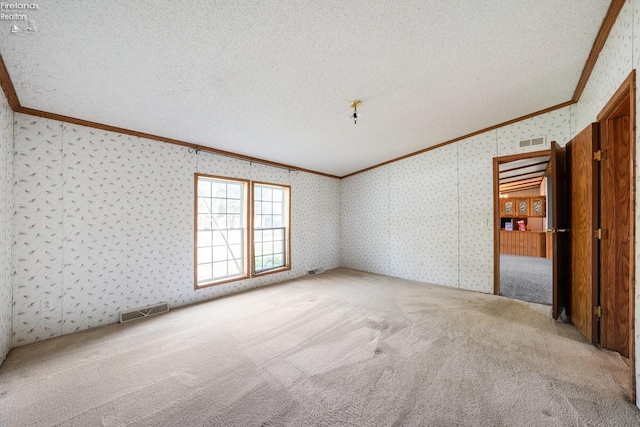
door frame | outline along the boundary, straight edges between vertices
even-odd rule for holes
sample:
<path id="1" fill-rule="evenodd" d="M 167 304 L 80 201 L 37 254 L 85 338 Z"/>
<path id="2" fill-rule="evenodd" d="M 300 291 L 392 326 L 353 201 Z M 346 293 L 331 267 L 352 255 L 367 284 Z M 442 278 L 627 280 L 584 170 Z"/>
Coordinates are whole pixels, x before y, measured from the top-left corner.
<path id="1" fill-rule="evenodd" d="M 493 157 L 493 185 L 494 239 L 494 295 L 500 295 L 500 290 L 500 228 L 501 224 L 500 209 L 499 186 L 499 165 L 505 163 L 535 157 L 551 155 L 551 149 L 536 151 L 497 157 Z"/>
<path id="2" fill-rule="evenodd" d="M 600 129 L 607 129 L 602 124 L 608 120 L 614 118 L 616 112 L 627 97 L 629 101 L 630 131 L 630 209 L 629 215 L 630 221 L 630 234 L 633 240 L 629 250 L 629 317 L 630 321 L 629 328 L 629 354 L 631 377 L 631 402 L 636 403 L 636 378 L 635 319 L 635 247 L 637 240 L 635 223 L 636 219 L 636 181 L 636 81 L 635 70 L 632 71 L 597 116 Z"/>

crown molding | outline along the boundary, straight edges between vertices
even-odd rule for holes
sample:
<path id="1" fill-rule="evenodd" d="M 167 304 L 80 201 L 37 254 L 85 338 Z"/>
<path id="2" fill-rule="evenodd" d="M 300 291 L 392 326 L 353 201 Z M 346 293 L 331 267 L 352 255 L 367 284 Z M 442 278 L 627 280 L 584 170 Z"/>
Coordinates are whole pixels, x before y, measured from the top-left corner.
<path id="1" fill-rule="evenodd" d="M 20 102 L 2 56 L 0 54 L 0 84 L 10 106 L 14 112 L 95 128 L 186 147 L 251 162 L 256 162 L 275 167 L 295 170 L 332 178 L 342 179 L 433 150 L 507 125 L 562 108 L 578 102 L 595 66 L 599 55 L 606 42 L 611 30 L 625 3 L 625 0 L 612 0 L 611 4 L 600 28 L 586 62 L 571 100 L 545 109 L 467 134 L 412 153 L 407 154 L 343 176 L 338 176 L 249 156 L 179 140 L 117 127 L 21 106 Z"/>
<path id="2" fill-rule="evenodd" d="M 625 3 L 625 0 L 613 0 L 606 14 L 592 47 L 573 95 L 572 101 L 576 103 L 578 102 L 583 92 L 595 66 L 600 53 L 602 50 L 608 38 L 612 28 L 620 13 Z"/>

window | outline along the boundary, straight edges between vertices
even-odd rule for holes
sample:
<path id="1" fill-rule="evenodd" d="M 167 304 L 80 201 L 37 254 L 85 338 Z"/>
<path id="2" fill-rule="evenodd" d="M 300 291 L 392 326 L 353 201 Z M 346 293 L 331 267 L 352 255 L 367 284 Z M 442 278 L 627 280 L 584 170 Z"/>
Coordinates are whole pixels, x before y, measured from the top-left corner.
<path id="1" fill-rule="evenodd" d="M 290 186 L 263 183 L 252 183 L 252 197 L 249 192 L 249 181 L 201 174 L 195 174 L 195 287 L 200 288 L 290 269 Z M 249 202 L 253 198 L 251 215 Z"/>
<path id="2" fill-rule="evenodd" d="M 195 263 L 195 287 L 203 287 L 249 277 L 248 272 L 248 181 L 227 179 L 205 175 L 196 174 Z"/>
<path id="3" fill-rule="evenodd" d="M 290 268 L 290 218 L 289 214 L 290 208 L 290 187 L 263 183 L 253 183 L 253 270 L 255 274 L 277 271 Z"/>

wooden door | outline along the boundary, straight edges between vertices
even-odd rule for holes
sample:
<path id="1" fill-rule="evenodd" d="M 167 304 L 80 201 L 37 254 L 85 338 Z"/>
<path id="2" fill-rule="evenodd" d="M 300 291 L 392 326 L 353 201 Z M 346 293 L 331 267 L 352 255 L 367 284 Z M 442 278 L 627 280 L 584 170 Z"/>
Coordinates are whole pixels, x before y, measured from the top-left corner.
<path id="1" fill-rule="evenodd" d="M 603 232 L 600 244 L 601 255 L 600 276 L 600 304 L 601 308 L 600 331 L 600 346 L 618 352 L 625 357 L 629 357 L 630 311 L 630 257 L 632 241 L 631 232 L 631 164 L 630 129 L 629 104 L 628 99 L 615 114 L 613 118 L 601 121 L 601 159 L 600 163 L 601 193 L 600 226 Z"/>
<path id="2" fill-rule="evenodd" d="M 570 291 L 569 287 L 570 259 L 570 236 L 568 232 L 570 228 L 569 207 L 567 203 L 567 179 L 566 152 L 554 140 L 551 147 L 550 166 L 551 193 L 550 197 L 551 209 L 550 228 L 552 232 L 552 276 L 553 280 L 552 315 L 556 321 L 563 311 L 568 314 L 570 309 Z"/>
<path id="3" fill-rule="evenodd" d="M 567 152 L 570 181 L 571 253 L 570 318 L 573 324 L 581 331 L 583 335 L 593 343 L 597 343 L 598 337 L 597 316 L 594 315 L 594 309 L 598 304 L 598 266 L 599 262 L 598 241 L 593 232 L 598 228 L 598 183 L 597 164 L 593 156 L 598 147 L 598 124 L 594 122 L 567 144 Z"/>

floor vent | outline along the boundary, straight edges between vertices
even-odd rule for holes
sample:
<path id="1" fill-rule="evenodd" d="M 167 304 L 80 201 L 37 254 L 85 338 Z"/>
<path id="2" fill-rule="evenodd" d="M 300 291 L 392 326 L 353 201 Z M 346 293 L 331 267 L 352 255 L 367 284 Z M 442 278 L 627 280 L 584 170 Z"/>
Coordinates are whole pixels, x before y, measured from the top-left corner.
<path id="1" fill-rule="evenodd" d="M 324 272 L 324 269 L 320 268 L 319 269 L 311 270 L 307 271 L 306 275 L 309 276 L 316 275 Z"/>
<path id="2" fill-rule="evenodd" d="M 164 302 L 156 304 L 143 307 L 120 312 L 120 322 L 123 323 L 134 320 L 147 317 L 158 314 L 168 312 L 169 310 L 169 306 L 167 302 Z"/>

